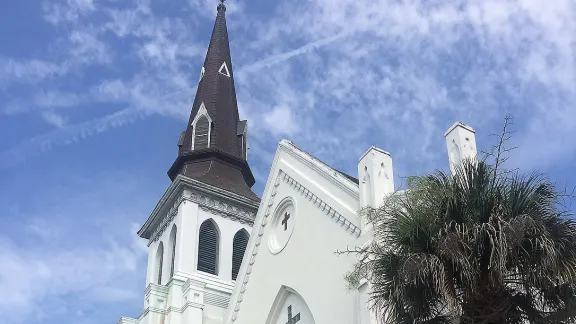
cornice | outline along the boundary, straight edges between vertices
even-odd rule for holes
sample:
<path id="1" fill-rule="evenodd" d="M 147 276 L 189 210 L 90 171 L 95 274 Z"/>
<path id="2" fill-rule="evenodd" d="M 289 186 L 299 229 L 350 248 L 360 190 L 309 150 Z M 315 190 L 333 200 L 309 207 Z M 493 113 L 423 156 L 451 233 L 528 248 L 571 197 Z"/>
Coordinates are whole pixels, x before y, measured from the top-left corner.
<path id="1" fill-rule="evenodd" d="M 138 324 L 138 319 L 136 319 L 128 317 L 122 316 L 117 323 L 118 324 Z"/>
<path id="2" fill-rule="evenodd" d="M 145 290 L 145 296 L 148 296 L 153 292 L 160 294 L 166 295 L 168 293 L 168 289 L 167 287 L 163 285 L 159 285 L 152 283 L 150 283 Z"/>
<path id="3" fill-rule="evenodd" d="M 196 192 L 190 192 L 187 196 L 184 192 L 180 197 L 178 197 L 170 209 L 162 219 L 160 224 L 154 231 L 149 241 L 148 246 L 153 242 L 156 242 L 162 235 L 172 222 L 178 212 L 179 206 L 185 201 L 189 201 L 198 204 L 201 209 L 231 220 L 252 226 L 254 222 L 255 213 L 239 207 L 234 204 L 228 203 L 205 194 L 203 194 Z"/>
<path id="4" fill-rule="evenodd" d="M 254 221 L 255 215 L 258 209 L 259 203 L 233 193 L 184 176 L 179 175 L 175 181 L 171 184 L 162 197 L 145 223 L 138 232 L 141 237 L 149 239 L 149 245 L 160 237 L 177 214 L 180 204 L 184 201 L 190 201 L 196 203 L 203 209 L 223 217 L 238 221 L 244 224 L 252 225 Z M 151 229 L 155 224 L 158 224 L 153 231 Z"/>
<path id="5" fill-rule="evenodd" d="M 182 287 L 182 291 L 185 293 L 189 290 L 193 288 L 197 290 L 204 290 L 206 286 L 206 283 L 193 279 L 189 278 L 191 279 L 186 280 L 185 284 Z"/>
<path id="6" fill-rule="evenodd" d="M 161 236 L 171 223 L 177 214 L 180 204 L 187 199 L 183 196 L 180 196 L 174 203 L 170 209 L 162 219 L 160 225 L 156 227 L 148 243 L 148 247 L 152 242 L 156 242 Z"/>
<path id="7" fill-rule="evenodd" d="M 212 212 L 214 214 L 245 224 L 252 226 L 254 222 L 255 214 L 246 210 L 242 209 L 237 206 L 203 195 L 198 195 L 193 193 L 190 197 L 186 198 L 186 200 L 194 202 L 198 204 L 203 210 Z"/>
<path id="8" fill-rule="evenodd" d="M 183 306 L 179 308 L 174 306 L 170 306 L 166 309 L 157 308 L 155 307 L 148 307 L 143 310 L 138 319 L 139 320 L 140 320 L 150 312 L 164 315 L 168 315 L 168 313 L 172 312 L 183 313 L 188 307 L 192 307 L 196 308 L 203 309 L 205 305 L 203 304 L 196 303 L 192 302 L 188 302 L 183 305 Z"/>
<path id="9" fill-rule="evenodd" d="M 357 199 L 359 199 L 359 186 L 344 176 L 338 171 L 332 168 L 325 163 L 300 148 L 291 141 L 285 139 L 280 142 L 279 147 L 302 163 L 323 175 L 325 178 Z"/>

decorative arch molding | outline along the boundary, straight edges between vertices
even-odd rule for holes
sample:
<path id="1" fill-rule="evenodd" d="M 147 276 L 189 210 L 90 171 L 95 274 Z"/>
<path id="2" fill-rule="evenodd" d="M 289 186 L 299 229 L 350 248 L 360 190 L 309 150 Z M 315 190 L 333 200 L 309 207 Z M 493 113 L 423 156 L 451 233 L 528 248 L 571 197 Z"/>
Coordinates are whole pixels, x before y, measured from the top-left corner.
<path id="1" fill-rule="evenodd" d="M 163 269 L 164 261 L 163 263 L 164 257 L 164 246 L 162 241 L 161 241 L 158 246 L 156 253 L 154 267 L 155 267 L 154 274 L 154 282 L 159 285 L 163 284 L 162 283 Z"/>
<path id="2" fill-rule="evenodd" d="M 203 148 L 210 147 L 211 141 L 211 133 L 213 122 L 205 106 L 204 102 L 201 102 L 200 107 L 194 119 L 191 124 L 193 130 L 192 139 L 192 149 Z M 206 142 L 205 147 L 196 147 L 201 145 L 199 141 L 201 135 L 206 137 Z M 203 124 L 207 121 L 207 125 Z M 198 133 L 202 131 L 202 134 Z M 206 129 L 203 128 L 206 127 Z"/>
<path id="3" fill-rule="evenodd" d="M 370 192 L 371 184 L 371 179 L 370 174 L 368 171 L 368 167 L 364 166 L 362 181 L 360 185 L 362 193 L 362 198 L 363 198 L 361 202 L 363 205 L 372 206 L 372 201 Z"/>
<path id="4" fill-rule="evenodd" d="M 309 308 L 303 297 L 295 290 L 287 286 L 283 285 L 280 288 L 273 303 L 265 323 L 268 324 L 273 324 L 291 322 L 291 320 L 298 320 L 303 319 L 305 323 L 314 324 L 315 321 Z M 287 315 L 287 319 L 283 317 Z"/>
<path id="5" fill-rule="evenodd" d="M 170 233 L 169 239 L 168 242 L 170 249 L 170 274 L 169 278 L 172 278 L 175 272 L 176 251 L 177 245 L 177 228 L 176 224 L 174 224 Z"/>

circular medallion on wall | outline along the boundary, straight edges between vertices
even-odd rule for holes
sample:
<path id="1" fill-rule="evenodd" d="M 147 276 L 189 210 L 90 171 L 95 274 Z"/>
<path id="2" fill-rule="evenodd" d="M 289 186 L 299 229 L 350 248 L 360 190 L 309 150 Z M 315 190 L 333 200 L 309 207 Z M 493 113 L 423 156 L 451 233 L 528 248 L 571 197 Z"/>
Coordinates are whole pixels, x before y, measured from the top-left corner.
<path id="1" fill-rule="evenodd" d="M 282 251 L 289 241 L 294 229 L 296 218 L 294 202 L 290 198 L 286 198 L 277 207 L 271 222 L 271 230 L 268 241 L 269 249 L 271 253 L 276 254 Z"/>

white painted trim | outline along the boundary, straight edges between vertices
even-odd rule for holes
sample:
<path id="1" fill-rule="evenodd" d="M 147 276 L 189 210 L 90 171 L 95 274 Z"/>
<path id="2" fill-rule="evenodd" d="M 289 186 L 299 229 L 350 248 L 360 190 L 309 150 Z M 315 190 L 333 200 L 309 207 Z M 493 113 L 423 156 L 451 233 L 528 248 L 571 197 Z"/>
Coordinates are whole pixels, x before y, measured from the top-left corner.
<path id="1" fill-rule="evenodd" d="M 286 173 L 283 171 L 283 180 L 302 195 L 314 204 L 319 209 L 341 226 L 344 229 L 354 236 L 358 237 L 362 234 L 361 229 L 337 211 L 308 189 Z"/>
<path id="2" fill-rule="evenodd" d="M 202 80 L 205 73 L 205 69 L 204 66 L 202 66 L 201 71 L 200 77 L 198 82 L 200 82 Z"/>
<path id="3" fill-rule="evenodd" d="M 242 148 L 244 152 L 245 160 L 248 160 L 248 153 L 250 148 L 248 134 L 248 122 L 246 122 L 246 125 L 242 136 L 244 137 L 244 141 L 242 143 Z"/>
<path id="4" fill-rule="evenodd" d="M 309 309 L 308 305 L 303 297 L 296 291 L 288 286 L 282 285 L 279 290 L 269 312 L 265 324 L 272 324 L 273 318 L 274 320 L 274 315 L 278 314 L 278 313 L 283 311 L 279 309 L 280 306 L 286 299 L 290 294 L 296 295 L 305 305 Z M 315 323 L 313 316 L 312 317 L 312 322 Z"/>
<path id="5" fill-rule="evenodd" d="M 138 319 L 131 318 L 129 317 L 125 317 L 123 315 L 117 323 L 118 324 L 138 324 Z"/>
<path id="6" fill-rule="evenodd" d="M 279 143 L 278 154 L 282 151 L 298 159 L 298 160 L 322 175 L 328 180 L 355 198 L 359 200 L 359 189 L 358 185 L 354 183 L 337 171 L 331 168 L 321 161 L 313 157 L 309 154 L 299 148 L 290 141 L 285 139 L 284 139 Z"/>
<path id="7" fill-rule="evenodd" d="M 268 248 L 271 254 L 277 254 L 281 252 L 285 248 L 289 242 L 293 234 L 293 230 L 296 226 L 297 220 L 299 217 L 299 212 L 297 206 L 296 200 L 291 197 L 292 196 L 287 196 L 278 204 L 276 208 L 270 221 L 272 223 L 272 227 L 274 227 L 275 223 L 280 216 L 279 212 L 289 205 L 292 204 L 294 211 L 294 216 L 292 221 L 294 224 L 290 232 L 286 241 L 282 244 L 278 244 L 276 239 L 277 237 L 273 232 L 269 234 L 268 244 Z M 275 231 L 272 228 L 271 231 Z"/>
<path id="8" fill-rule="evenodd" d="M 221 74 L 228 77 L 231 77 L 229 70 L 225 61 L 224 61 L 218 71 Z"/>
<path id="9" fill-rule="evenodd" d="M 360 157 L 359 161 L 361 161 L 367 154 L 373 150 L 374 150 L 387 155 L 390 156 L 392 155 L 388 152 L 376 147 L 372 146 Z"/>
<path id="10" fill-rule="evenodd" d="M 218 212 L 221 216 L 225 215 L 237 217 L 253 222 L 257 210 L 260 202 L 254 201 L 242 196 L 179 174 L 165 192 L 146 221 L 138 231 L 138 235 L 142 237 L 146 231 L 150 230 L 150 226 L 155 226 L 150 236 L 149 244 L 158 238 L 173 218 L 178 207 L 184 200 L 189 200 L 197 204 L 201 207 L 205 207 L 214 211 Z M 191 190 L 186 195 L 185 190 Z M 198 200 L 194 199 L 193 195 L 197 196 Z M 223 202 L 225 207 L 220 208 Z"/>
<path id="11" fill-rule="evenodd" d="M 198 111 L 192 123 L 191 124 L 193 128 L 192 141 L 192 150 L 194 150 L 195 142 L 196 124 L 201 117 L 204 116 L 208 119 L 208 142 L 207 147 L 210 147 L 211 142 L 211 138 L 212 120 L 208 113 L 206 108 L 205 107 L 204 102 L 202 102 Z"/>
<path id="12" fill-rule="evenodd" d="M 461 122 L 456 122 L 446 131 L 444 135 L 445 137 L 457 127 L 461 127 L 473 133 L 475 133 L 475 131 L 472 127 Z"/>
<path id="13" fill-rule="evenodd" d="M 248 244 L 244 257 L 236 282 L 235 288 L 230 300 L 230 305 L 227 312 L 225 323 L 232 323 L 236 320 L 240 305 L 254 265 L 256 257 L 258 253 L 258 248 L 261 243 L 265 228 L 269 222 L 268 218 L 272 212 L 272 208 L 274 205 L 274 199 L 277 193 L 277 189 L 281 182 L 281 178 L 283 173 L 281 170 L 277 172 L 274 171 L 277 160 L 275 158 L 270 176 L 277 176 L 273 183 L 273 186 L 270 191 L 269 185 L 272 182 L 269 180 L 266 185 L 265 192 L 270 194 L 266 208 L 261 208 L 257 217 L 260 219 L 254 224 L 259 224 L 260 228 L 253 228 L 254 235 L 251 235 Z M 276 158 L 279 157 L 277 153 Z"/>

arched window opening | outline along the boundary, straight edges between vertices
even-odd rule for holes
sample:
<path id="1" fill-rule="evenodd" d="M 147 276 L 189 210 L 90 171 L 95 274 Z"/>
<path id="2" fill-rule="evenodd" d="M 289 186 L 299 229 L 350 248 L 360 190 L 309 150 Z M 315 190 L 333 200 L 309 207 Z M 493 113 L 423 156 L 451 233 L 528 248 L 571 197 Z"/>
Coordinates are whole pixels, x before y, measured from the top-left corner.
<path id="1" fill-rule="evenodd" d="M 208 118 L 205 116 L 201 116 L 197 121 L 194 128 L 194 150 L 198 149 L 207 148 L 209 145 L 209 130 L 210 124 Z"/>
<path id="2" fill-rule="evenodd" d="M 176 239 L 177 229 L 176 225 L 174 225 L 170 235 L 170 239 L 169 240 L 171 248 L 171 259 L 170 278 L 172 278 L 173 277 L 175 269 L 176 247 Z"/>
<path id="3" fill-rule="evenodd" d="M 246 230 L 242 229 L 236 233 L 233 239 L 233 246 L 232 269 L 232 280 L 236 280 L 240 269 L 243 258 L 248 242 L 249 236 Z"/>
<path id="4" fill-rule="evenodd" d="M 219 233 L 216 225 L 214 221 L 211 219 L 204 221 L 200 227 L 199 235 L 198 256 L 198 263 L 197 270 L 216 275 L 218 274 L 219 241 Z"/>
<path id="5" fill-rule="evenodd" d="M 156 256 L 157 272 L 156 270 L 157 278 L 156 282 L 159 286 L 160 285 L 162 284 L 162 280 L 163 260 L 163 254 L 164 250 L 162 241 L 160 243 L 157 252 Z"/>

